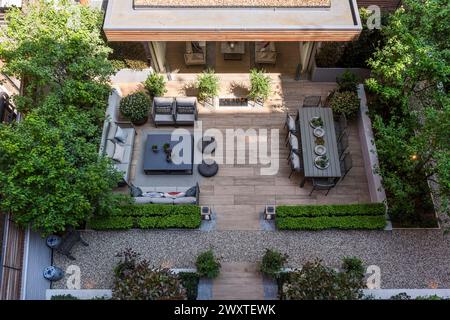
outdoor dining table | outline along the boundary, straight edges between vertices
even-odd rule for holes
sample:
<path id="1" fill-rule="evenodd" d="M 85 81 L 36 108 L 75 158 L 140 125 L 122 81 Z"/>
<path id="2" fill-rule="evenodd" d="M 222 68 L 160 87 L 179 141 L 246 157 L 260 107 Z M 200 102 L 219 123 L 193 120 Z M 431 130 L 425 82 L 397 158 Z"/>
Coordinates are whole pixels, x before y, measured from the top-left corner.
<path id="1" fill-rule="evenodd" d="M 304 170 L 304 176 L 300 184 L 300 188 L 304 186 L 306 179 L 315 178 L 336 178 L 341 177 L 341 172 L 337 144 L 337 139 L 334 124 L 333 113 L 331 108 L 319 107 L 303 107 L 298 109 L 298 116 L 297 120 L 300 128 L 300 136 L 302 147 L 302 154 Z M 316 137 L 314 134 L 314 128 L 311 126 L 310 121 L 314 117 L 320 117 L 323 122 L 323 128 L 325 132 L 323 138 L 325 142 L 324 145 L 326 148 L 326 155 L 329 160 L 329 166 L 325 169 L 318 168 L 314 161 L 317 156 L 315 152 L 316 142 Z"/>

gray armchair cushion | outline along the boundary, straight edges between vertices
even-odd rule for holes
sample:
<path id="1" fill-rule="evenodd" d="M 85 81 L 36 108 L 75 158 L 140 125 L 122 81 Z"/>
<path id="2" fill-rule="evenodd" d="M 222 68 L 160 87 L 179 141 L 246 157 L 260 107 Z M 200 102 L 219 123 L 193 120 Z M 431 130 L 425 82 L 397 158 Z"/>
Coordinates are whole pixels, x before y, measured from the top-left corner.
<path id="1" fill-rule="evenodd" d="M 112 140 L 114 141 L 118 126 L 116 123 L 112 122 L 111 121 L 109 128 L 107 136 L 107 139 Z"/>
<path id="2" fill-rule="evenodd" d="M 176 121 L 178 124 L 183 123 L 189 123 L 189 124 L 194 122 L 195 120 L 195 114 L 177 114 L 176 119 Z"/>
<path id="3" fill-rule="evenodd" d="M 177 111 L 176 109 L 177 114 L 194 114 L 195 112 L 195 107 L 193 106 L 178 106 L 177 104 Z"/>
<path id="4" fill-rule="evenodd" d="M 173 115 L 171 114 L 168 115 L 164 114 L 156 114 L 155 117 L 155 122 L 160 123 L 174 123 Z"/>
<path id="5" fill-rule="evenodd" d="M 111 140 L 107 140 L 106 143 L 105 151 L 105 155 L 109 158 L 112 158 L 114 156 L 115 150 L 115 143 Z"/>
<path id="6" fill-rule="evenodd" d="M 173 199 L 173 204 L 196 204 L 197 199 L 194 197 L 179 197 L 181 198 L 177 198 Z"/>
<path id="7" fill-rule="evenodd" d="M 158 204 L 172 204 L 174 203 L 174 199 L 170 198 L 148 198 L 151 199 L 151 203 Z"/>
<path id="8" fill-rule="evenodd" d="M 155 114 L 162 115 L 171 115 L 172 113 L 172 106 L 155 106 Z"/>

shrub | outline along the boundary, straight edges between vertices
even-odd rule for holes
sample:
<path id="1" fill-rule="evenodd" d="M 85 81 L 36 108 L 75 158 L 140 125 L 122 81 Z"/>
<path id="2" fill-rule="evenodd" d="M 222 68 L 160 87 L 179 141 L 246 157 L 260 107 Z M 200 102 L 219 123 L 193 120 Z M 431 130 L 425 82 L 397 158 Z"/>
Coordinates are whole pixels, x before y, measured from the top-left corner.
<path id="1" fill-rule="evenodd" d="M 136 124 L 141 124 L 145 122 L 148 118 L 150 106 L 151 103 L 149 97 L 145 93 L 141 92 L 136 92 L 126 97 L 122 98 L 119 109 L 123 116 L 131 121 Z"/>
<path id="2" fill-rule="evenodd" d="M 132 217 L 114 216 L 109 217 L 96 217 L 90 220 L 89 227 L 95 230 L 124 230 L 132 228 L 134 225 L 134 220 Z"/>
<path id="3" fill-rule="evenodd" d="M 217 277 L 219 275 L 219 271 L 221 266 L 220 264 L 215 257 L 213 252 L 211 249 L 207 251 L 202 253 L 197 257 L 196 264 L 197 271 L 200 277 L 213 278 Z"/>
<path id="4" fill-rule="evenodd" d="M 295 230 L 314 230 L 337 229 L 357 229 L 380 230 L 384 229 L 386 224 L 385 217 L 383 216 L 347 216 L 337 217 L 321 216 L 323 217 L 305 218 L 294 218 L 290 217 L 284 218 L 276 218 L 276 225 L 278 229 Z"/>
<path id="5" fill-rule="evenodd" d="M 166 87 L 166 83 L 163 74 L 153 73 L 148 76 L 144 83 L 144 86 L 148 92 L 151 97 L 159 97 L 164 95 L 167 91 Z"/>
<path id="6" fill-rule="evenodd" d="M 340 92 L 344 92 L 348 91 L 357 93 L 358 83 L 358 77 L 354 74 L 348 70 L 345 70 L 341 77 L 337 77 L 336 81 L 338 85 L 338 91 Z"/>
<path id="7" fill-rule="evenodd" d="M 362 261 L 359 258 L 355 257 L 344 257 L 342 260 L 342 268 L 346 273 L 355 275 L 359 277 L 364 277 L 365 271 Z"/>
<path id="8" fill-rule="evenodd" d="M 184 215 L 180 214 L 178 215 L 169 215 L 161 217 L 157 216 L 153 217 L 142 217 L 138 219 L 137 224 L 139 228 L 146 229 L 159 228 L 157 229 L 178 228 L 187 228 L 191 229 L 198 228 L 201 223 L 201 215 Z"/>
<path id="9" fill-rule="evenodd" d="M 351 119 L 355 117 L 360 107 L 360 100 L 356 92 L 345 91 L 347 92 L 334 92 L 330 98 L 328 104 L 332 109 L 335 114 L 344 114 L 347 118 Z"/>
<path id="10" fill-rule="evenodd" d="M 276 210 L 276 217 L 308 217 L 331 216 L 353 216 L 368 215 L 366 216 L 384 215 L 385 211 L 385 205 L 382 203 L 370 203 L 366 204 L 360 204 L 338 205 L 310 205 L 288 206 L 278 206 Z"/>
<path id="11" fill-rule="evenodd" d="M 117 265 L 115 269 L 115 276 L 112 294 L 113 299 L 118 300 L 183 300 L 187 299 L 187 294 L 186 290 L 183 286 L 179 277 L 168 269 L 151 267 L 148 261 L 144 259 L 140 259 L 140 255 L 129 249 L 117 255 L 122 258 Z"/>
<path id="12" fill-rule="evenodd" d="M 270 77 L 266 75 L 264 70 L 251 69 L 250 74 L 250 81 L 251 85 L 249 95 L 250 98 L 256 100 L 260 100 L 264 101 L 267 100 L 271 92 L 271 81 Z"/>
<path id="13" fill-rule="evenodd" d="M 261 262 L 260 271 L 264 274 L 270 277 L 275 278 L 277 277 L 287 261 L 288 256 L 277 251 L 269 249 L 266 249 L 266 251 Z"/>
<path id="14" fill-rule="evenodd" d="M 331 268 L 323 265 L 321 260 L 315 260 L 304 264 L 300 271 L 291 272 L 286 280 L 282 289 L 282 299 L 291 300 L 354 300 L 362 298 L 363 279 L 363 275 L 355 278 L 354 274 L 349 275 L 347 272 L 338 272 Z"/>
<path id="15" fill-rule="evenodd" d="M 344 51 L 344 47 L 343 43 L 337 42 L 324 42 L 322 46 L 318 51 L 315 58 L 317 67 L 329 68 L 334 67 L 342 67 L 338 66 L 340 57 L 341 57 Z"/>
<path id="16" fill-rule="evenodd" d="M 199 100 L 203 100 L 217 96 L 219 92 L 219 78 L 212 69 L 205 70 L 201 75 L 198 75 L 196 84 L 198 91 Z"/>
<path id="17" fill-rule="evenodd" d="M 70 294 L 63 294 L 61 295 L 53 295 L 50 300 L 78 300 L 80 299 Z"/>
<path id="18" fill-rule="evenodd" d="M 193 272 L 179 272 L 178 275 L 184 288 L 186 289 L 187 293 L 187 299 L 190 300 L 195 300 L 197 299 L 198 291 L 199 275 L 197 273 Z"/>

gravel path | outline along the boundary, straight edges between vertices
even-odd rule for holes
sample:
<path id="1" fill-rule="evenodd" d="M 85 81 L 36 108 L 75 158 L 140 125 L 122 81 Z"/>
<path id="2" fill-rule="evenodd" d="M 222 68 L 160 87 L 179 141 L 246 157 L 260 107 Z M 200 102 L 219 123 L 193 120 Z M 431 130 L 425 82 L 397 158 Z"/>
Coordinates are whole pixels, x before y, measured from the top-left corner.
<path id="1" fill-rule="evenodd" d="M 56 253 L 54 259 L 55 265 L 65 268 L 73 263 L 81 268 L 82 288 L 110 288 L 112 284 L 112 270 L 117 260 L 114 256 L 116 252 L 129 247 L 140 253 L 155 265 L 163 265 L 167 267 L 193 267 L 195 256 L 210 246 L 225 262 L 259 262 L 266 247 L 274 248 L 289 255 L 289 267 L 299 267 L 306 261 L 317 257 L 323 259 L 327 264 L 338 267 L 343 256 L 358 256 L 368 265 L 377 264 L 381 269 L 382 288 L 427 288 L 434 284 L 441 288 L 450 288 L 450 240 L 439 230 L 398 230 L 390 232 L 372 231 L 273 232 L 255 231 L 158 231 L 134 230 L 123 232 L 84 232 L 84 239 L 90 244 L 89 248 L 77 244 L 72 253 L 78 260 L 72 261 Z M 54 288 L 64 288 L 65 280 L 54 284 Z"/>

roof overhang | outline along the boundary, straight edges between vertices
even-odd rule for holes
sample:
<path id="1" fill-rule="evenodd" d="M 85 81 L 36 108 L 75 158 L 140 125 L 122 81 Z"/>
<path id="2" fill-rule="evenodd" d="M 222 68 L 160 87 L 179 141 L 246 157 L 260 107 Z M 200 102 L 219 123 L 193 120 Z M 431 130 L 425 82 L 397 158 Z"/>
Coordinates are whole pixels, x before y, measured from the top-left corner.
<path id="1" fill-rule="evenodd" d="M 187 8 L 173 7 L 133 7 L 133 0 L 109 0 L 104 23 L 104 31 L 109 41 L 243 41 L 349 41 L 358 37 L 362 29 L 356 0 L 331 0 L 331 7 L 272 8 L 254 7 L 241 7 L 237 8 L 223 7 L 191 7 Z"/>

